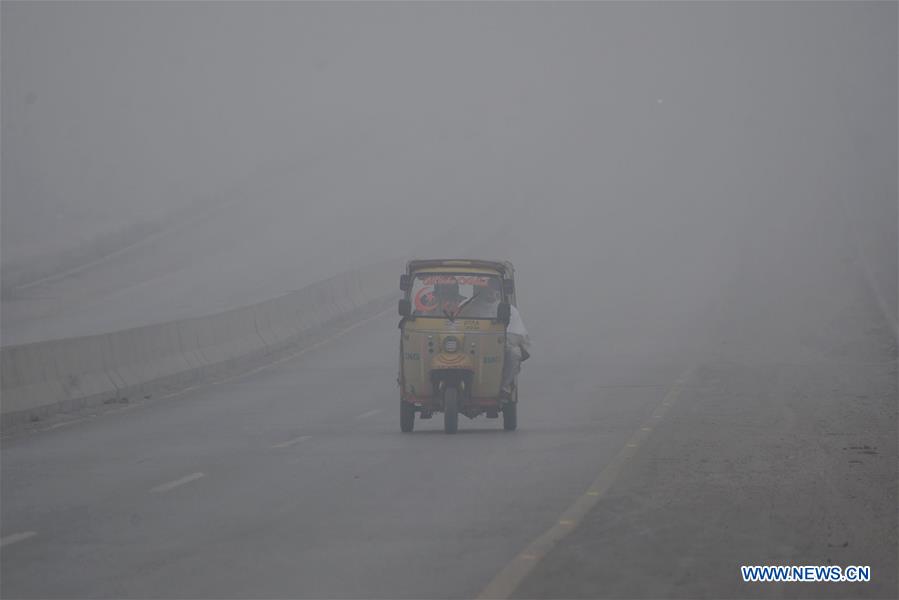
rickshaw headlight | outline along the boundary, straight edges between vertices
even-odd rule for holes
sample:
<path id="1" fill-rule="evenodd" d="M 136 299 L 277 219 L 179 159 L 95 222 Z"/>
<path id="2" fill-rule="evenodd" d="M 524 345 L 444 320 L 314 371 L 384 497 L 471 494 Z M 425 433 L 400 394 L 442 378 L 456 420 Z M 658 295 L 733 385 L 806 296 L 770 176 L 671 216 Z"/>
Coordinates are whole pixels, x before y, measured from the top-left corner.
<path id="1" fill-rule="evenodd" d="M 445 352 L 452 353 L 457 352 L 459 345 L 457 338 L 450 336 L 445 338 L 443 342 L 443 349 Z"/>

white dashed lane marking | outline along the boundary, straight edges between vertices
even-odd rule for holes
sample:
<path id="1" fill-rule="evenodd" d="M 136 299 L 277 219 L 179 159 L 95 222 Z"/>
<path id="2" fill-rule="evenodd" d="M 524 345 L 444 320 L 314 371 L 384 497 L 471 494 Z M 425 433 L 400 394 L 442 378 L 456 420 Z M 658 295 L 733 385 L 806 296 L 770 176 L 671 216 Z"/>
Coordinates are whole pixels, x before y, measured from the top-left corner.
<path id="1" fill-rule="evenodd" d="M 305 435 L 277 444 L 273 445 L 272 448 L 284 448 L 289 447 L 310 438 L 312 436 Z"/>
<path id="2" fill-rule="evenodd" d="M 151 493 L 162 493 L 167 492 L 175 488 L 201 478 L 205 476 L 204 473 L 197 472 L 155 487 L 150 490 Z"/>
<path id="3" fill-rule="evenodd" d="M 368 418 L 380 412 L 381 412 L 382 409 L 375 409 L 368 411 L 359 415 L 354 418 L 358 419 L 363 419 Z"/>
<path id="4" fill-rule="evenodd" d="M 27 531 L 9 535 L 1 538 L 0 539 L 0 547 L 4 547 L 30 538 L 36 535 L 36 532 L 32 531 Z"/>

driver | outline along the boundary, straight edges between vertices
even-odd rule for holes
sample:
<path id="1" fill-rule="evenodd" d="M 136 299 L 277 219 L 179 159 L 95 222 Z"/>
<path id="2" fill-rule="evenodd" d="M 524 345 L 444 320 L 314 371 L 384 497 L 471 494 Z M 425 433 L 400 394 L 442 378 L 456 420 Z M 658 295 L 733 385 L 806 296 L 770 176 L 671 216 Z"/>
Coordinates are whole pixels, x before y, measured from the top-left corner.
<path id="1" fill-rule="evenodd" d="M 459 285 L 454 276 L 449 281 L 438 282 L 435 286 L 434 291 L 437 301 L 437 305 L 443 311 L 452 314 L 458 311 L 459 307 L 467 298 L 460 293 Z"/>

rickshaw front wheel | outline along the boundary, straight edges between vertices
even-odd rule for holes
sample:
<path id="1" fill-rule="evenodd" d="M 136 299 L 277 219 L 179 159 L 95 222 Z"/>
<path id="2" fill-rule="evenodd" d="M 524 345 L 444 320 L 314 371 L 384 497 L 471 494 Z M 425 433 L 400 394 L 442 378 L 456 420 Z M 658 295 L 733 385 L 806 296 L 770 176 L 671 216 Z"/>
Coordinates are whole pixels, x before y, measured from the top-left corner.
<path id="1" fill-rule="evenodd" d="M 401 431 L 405 433 L 411 432 L 413 430 L 415 417 L 415 408 L 409 403 L 401 400 L 400 421 Z"/>
<path id="2" fill-rule="evenodd" d="M 446 434 L 453 434 L 457 432 L 458 426 L 458 411 L 459 407 L 458 394 L 458 389 L 455 387 L 447 387 L 444 391 L 444 429 Z"/>

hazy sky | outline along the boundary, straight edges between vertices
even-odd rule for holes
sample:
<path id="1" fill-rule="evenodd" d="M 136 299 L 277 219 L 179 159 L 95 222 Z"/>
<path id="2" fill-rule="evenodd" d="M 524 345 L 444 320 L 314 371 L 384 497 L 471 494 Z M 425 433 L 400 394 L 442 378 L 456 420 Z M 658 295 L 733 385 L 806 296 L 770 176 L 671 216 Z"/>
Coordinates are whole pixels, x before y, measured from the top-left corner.
<path id="1" fill-rule="evenodd" d="M 822 278 L 842 248 L 847 219 L 854 220 L 880 279 L 895 291 L 897 67 L 896 4 L 867 2 L 521 3 L 2 2 L 2 247 L 4 264 L 67 248 L 135 221 L 155 219 L 196 202 L 227 207 L 187 246 L 208 278 L 209 258 L 243 243 L 246 262 L 217 274 L 219 283 L 253 270 L 255 290 L 265 289 L 257 264 L 266 264 L 282 279 L 303 241 L 328 250 L 328 269 L 361 263 L 373 253 L 396 254 L 483 207 L 494 207 L 501 222 L 517 224 L 548 257 L 601 256 L 609 272 L 652 295 L 662 282 L 686 303 L 704 295 L 696 286 L 788 255 Z M 665 273 L 695 265 L 680 285 Z M 163 246 L 151 255 L 186 269 L 183 259 L 167 258 Z"/>

